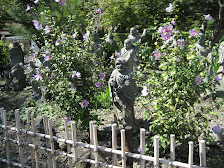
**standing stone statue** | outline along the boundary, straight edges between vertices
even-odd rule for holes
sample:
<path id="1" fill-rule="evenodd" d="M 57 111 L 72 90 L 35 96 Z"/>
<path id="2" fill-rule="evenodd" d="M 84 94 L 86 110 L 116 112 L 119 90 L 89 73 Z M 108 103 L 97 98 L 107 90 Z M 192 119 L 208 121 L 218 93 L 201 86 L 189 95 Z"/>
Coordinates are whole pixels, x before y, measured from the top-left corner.
<path id="1" fill-rule="evenodd" d="M 222 42 L 221 43 L 218 51 L 219 53 L 219 57 L 218 64 L 220 64 L 220 66 L 217 72 L 220 79 L 223 79 L 224 73 L 224 41 Z"/>
<path id="2" fill-rule="evenodd" d="M 125 125 L 135 126 L 134 104 L 136 90 L 133 90 L 135 83 L 136 82 L 132 79 L 132 75 L 130 70 L 126 68 L 125 63 L 126 61 L 122 58 L 118 58 L 116 61 L 115 65 L 116 69 L 114 69 L 110 77 L 108 84 L 109 84 L 110 92 L 110 96 L 115 108 L 115 120 Z"/>
<path id="3" fill-rule="evenodd" d="M 23 89 L 26 85 L 26 76 L 25 76 L 23 67 L 22 67 L 24 63 L 24 54 L 21 47 L 18 42 L 15 42 L 13 45 L 13 49 L 12 47 L 9 51 L 9 64 L 5 66 L 4 65 L 5 72 L 4 70 L 4 74 L 6 78 L 6 88 L 10 88 L 14 90 L 19 90 Z"/>
<path id="4" fill-rule="evenodd" d="M 132 43 L 132 40 L 130 39 L 126 39 L 124 42 L 124 46 L 121 50 L 121 56 L 124 60 L 127 68 L 132 72 L 136 72 L 137 70 L 138 64 L 139 66 L 139 61 L 138 56 L 134 47 Z"/>

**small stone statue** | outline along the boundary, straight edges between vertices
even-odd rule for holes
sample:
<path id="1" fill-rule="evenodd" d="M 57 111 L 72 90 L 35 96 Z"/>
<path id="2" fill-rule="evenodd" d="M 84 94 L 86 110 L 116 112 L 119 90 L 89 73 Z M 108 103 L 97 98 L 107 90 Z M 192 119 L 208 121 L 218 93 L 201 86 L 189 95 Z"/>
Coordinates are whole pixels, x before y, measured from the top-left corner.
<path id="1" fill-rule="evenodd" d="M 124 60 L 127 68 L 132 72 L 136 72 L 137 68 L 139 64 L 139 61 L 138 56 L 134 47 L 132 44 L 132 40 L 130 39 L 126 39 L 124 42 L 124 46 L 121 50 L 121 56 Z"/>
<path id="2" fill-rule="evenodd" d="M 118 58 L 116 61 L 115 65 L 116 69 L 114 69 L 110 77 L 108 84 L 109 84 L 111 101 L 114 103 L 115 111 L 115 120 L 125 125 L 135 126 L 135 120 L 134 109 L 133 104 L 134 106 L 135 95 L 136 91 L 132 89 L 137 87 L 132 87 L 135 85 L 135 81 L 132 78 L 131 71 L 125 67 L 125 60 L 122 58 Z"/>
<path id="3" fill-rule="evenodd" d="M 220 64 L 220 66 L 217 72 L 220 79 L 223 79 L 224 73 L 224 41 L 222 42 L 221 43 L 218 51 L 219 53 L 219 57 L 218 64 Z"/>
<path id="4" fill-rule="evenodd" d="M 131 39 L 132 43 L 133 44 L 139 41 L 141 44 L 141 42 L 143 39 L 144 37 L 145 39 L 146 34 L 146 30 L 145 28 L 142 35 L 139 35 L 139 34 L 138 30 L 134 27 L 133 26 L 130 30 L 130 36 L 129 34 L 128 39 Z"/>

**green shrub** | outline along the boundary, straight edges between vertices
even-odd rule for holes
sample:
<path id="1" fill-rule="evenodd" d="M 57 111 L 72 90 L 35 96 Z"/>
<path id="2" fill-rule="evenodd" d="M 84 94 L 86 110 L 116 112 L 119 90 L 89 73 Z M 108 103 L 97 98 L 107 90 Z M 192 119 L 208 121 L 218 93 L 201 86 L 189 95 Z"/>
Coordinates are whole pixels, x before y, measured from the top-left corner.
<path id="1" fill-rule="evenodd" d="M 8 47 L 6 43 L 4 43 L 1 39 L 0 41 L 0 74 L 3 74 L 3 66 L 7 64 L 8 64 Z"/>

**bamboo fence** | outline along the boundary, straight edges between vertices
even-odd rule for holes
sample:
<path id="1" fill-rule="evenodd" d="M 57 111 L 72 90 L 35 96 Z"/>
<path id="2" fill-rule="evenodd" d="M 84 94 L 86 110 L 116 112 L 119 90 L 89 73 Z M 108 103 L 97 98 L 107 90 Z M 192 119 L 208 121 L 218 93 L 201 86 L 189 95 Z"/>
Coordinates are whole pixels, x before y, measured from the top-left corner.
<path id="1" fill-rule="evenodd" d="M 15 111 L 15 115 L 16 127 L 8 126 L 7 124 L 6 111 L 2 108 L 0 108 L 1 116 L 1 126 L 0 126 L 3 130 L 3 138 L 1 138 L 2 142 L 4 143 L 6 156 L 5 158 L 0 158 L 0 162 L 3 162 L 7 164 L 9 168 L 13 166 L 24 168 L 40 168 L 39 157 L 39 152 L 43 151 L 47 154 L 46 163 L 48 168 L 56 168 L 57 156 L 64 155 L 68 160 L 68 164 L 67 162 L 69 168 L 81 168 L 81 162 L 87 162 L 91 164 L 91 167 L 126 168 L 127 166 L 127 158 L 133 158 L 139 160 L 140 168 L 144 168 L 146 166 L 145 162 L 148 161 L 153 163 L 154 167 L 158 167 L 162 164 L 168 164 L 171 168 L 175 167 L 196 168 L 202 168 L 206 167 L 206 162 L 205 143 L 204 139 L 199 141 L 199 148 L 200 166 L 193 165 L 193 142 L 189 142 L 189 150 L 188 163 L 184 163 L 175 161 L 175 135 L 170 136 L 171 140 L 170 153 L 170 160 L 159 158 L 159 136 L 154 136 L 154 157 L 145 155 L 145 134 L 146 130 L 143 128 L 140 129 L 140 147 L 141 151 L 140 154 L 130 152 L 126 152 L 125 141 L 129 138 L 125 136 L 125 129 L 121 129 L 121 150 L 118 150 L 117 139 L 117 125 L 112 123 L 112 148 L 103 147 L 98 145 L 97 131 L 97 127 L 92 121 L 89 123 L 90 129 L 90 144 L 85 143 L 81 142 L 77 142 L 76 133 L 76 127 L 75 122 L 71 122 L 72 134 L 72 139 L 70 140 L 68 135 L 68 124 L 65 118 L 65 128 L 66 138 L 64 139 L 53 136 L 52 127 L 52 121 L 45 116 L 43 116 L 43 119 L 45 134 L 39 133 L 36 131 L 34 116 L 27 113 L 27 124 L 26 129 L 22 129 L 20 122 L 20 116 L 18 108 Z M 99 151 L 111 153 L 112 161 L 111 165 L 107 163 L 99 162 Z M 17 163 L 11 159 L 12 152 L 15 152 L 15 149 L 10 149 L 10 143 L 18 145 L 19 162 Z M 24 153 L 24 148 L 27 147 L 32 150 L 30 150 L 32 161 L 32 165 L 26 165 Z M 79 148 L 77 147 L 82 147 L 90 149 L 90 158 L 84 158 L 80 157 Z M 64 142 L 67 146 L 67 153 L 59 150 L 55 150 L 54 145 L 57 142 Z M 9 135 L 9 131 L 16 132 L 16 139 L 10 139 Z M 46 141 L 46 147 L 42 147 L 40 144 L 40 138 L 45 139 Z M 30 143 L 23 140 L 23 136 L 31 137 L 31 142 Z M 121 158 L 121 165 L 118 165 L 118 158 Z"/>

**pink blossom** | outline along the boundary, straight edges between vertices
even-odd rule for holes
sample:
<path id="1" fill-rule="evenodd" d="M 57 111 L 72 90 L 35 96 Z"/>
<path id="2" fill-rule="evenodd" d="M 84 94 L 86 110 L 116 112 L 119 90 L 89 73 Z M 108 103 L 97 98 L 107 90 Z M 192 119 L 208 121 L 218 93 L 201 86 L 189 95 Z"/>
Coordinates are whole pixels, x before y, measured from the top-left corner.
<path id="1" fill-rule="evenodd" d="M 204 15 L 206 21 L 207 20 L 212 20 L 213 18 L 213 17 L 209 15 L 211 14 L 206 14 L 208 15 Z"/>
<path id="2" fill-rule="evenodd" d="M 61 0 L 55 0 L 55 2 L 59 2 Z"/>
<path id="3" fill-rule="evenodd" d="M 65 5 L 66 4 L 65 0 L 60 0 L 59 3 L 61 5 Z"/>
<path id="4" fill-rule="evenodd" d="M 160 35 L 161 34 L 164 33 L 165 29 L 163 27 L 159 27 L 157 31 Z"/>
<path id="5" fill-rule="evenodd" d="M 105 73 L 101 72 L 100 73 L 100 79 L 106 78 L 105 77 Z"/>
<path id="6" fill-rule="evenodd" d="M 141 151 L 141 147 L 139 145 L 138 150 L 139 154 Z"/>
<path id="7" fill-rule="evenodd" d="M 76 72 L 76 76 L 77 78 L 81 78 L 81 73 L 80 72 Z"/>
<path id="8" fill-rule="evenodd" d="M 174 20 L 172 21 L 171 22 L 172 25 L 176 25 L 176 23 Z"/>
<path id="9" fill-rule="evenodd" d="M 195 36 L 199 34 L 198 33 L 197 31 L 192 29 L 192 30 L 189 31 L 189 32 L 191 36 Z"/>
<path id="10" fill-rule="evenodd" d="M 72 36 L 72 38 L 76 38 L 77 37 L 77 33 L 73 33 Z"/>
<path id="11" fill-rule="evenodd" d="M 97 87 L 102 87 L 102 83 L 100 82 L 96 82 L 95 85 Z"/>
<path id="12" fill-rule="evenodd" d="M 174 25 L 169 24 L 171 25 L 167 25 L 164 27 L 164 31 L 170 33 L 172 33 L 174 31 L 173 26 Z"/>
<path id="13" fill-rule="evenodd" d="M 212 129 L 215 134 L 219 134 L 221 132 L 221 128 L 217 123 Z"/>
<path id="14" fill-rule="evenodd" d="M 39 24 L 39 21 L 35 20 L 32 20 L 33 23 L 35 27 Z"/>
<path id="15" fill-rule="evenodd" d="M 199 75 L 198 75 L 195 80 L 196 84 L 199 85 L 200 84 L 202 80 Z"/>
<path id="16" fill-rule="evenodd" d="M 163 33 L 162 35 L 162 39 L 166 41 L 170 40 L 171 36 L 171 33 L 167 32 L 168 33 Z"/>
<path id="17" fill-rule="evenodd" d="M 72 121 L 70 116 L 67 117 L 67 122 L 70 123 Z"/>
<path id="18" fill-rule="evenodd" d="M 33 53 L 34 58 L 37 58 L 37 54 L 35 53 Z"/>
<path id="19" fill-rule="evenodd" d="M 87 107 L 89 103 L 87 100 L 83 100 L 85 101 L 82 101 L 81 106 L 83 108 Z"/>
<path id="20" fill-rule="evenodd" d="M 142 97 L 143 95 L 144 97 L 148 95 L 150 93 L 148 92 L 147 91 L 148 87 L 146 85 L 141 92 L 142 93 Z"/>
<path id="21" fill-rule="evenodd" d="M 31 8 L 28 4 L 26 10 L 27 11 L 29 11 Z"/>
<path id="22" fill-rule="evenodd" d="M 183 39 L 178 39 L 177 41 L 177 45 L 180 45 L 182 48 L 185 44 L 185 40 Z"/>
<path id="23" fill-rule="evenodd" d="M 50 52 L 51 51 L 47 50 L 46 49 L 45 54 L 50 54 Z"/>
<path id="24" fill-rule="evenodd" d="M 101 13 L 101 8 L 97 8 L 99 9 L 96 9 L 96 13 L 99 13 L 97 14 Z"/>
<path id="25" fill-rule="evenodd" d="M 111 57 L 109 57 L 112 61 L 114 58 L 115 60 L 114 55 L 113 53 Z"/>
<path id="26" fill-rule="evenodd" d="M 34 3 L 37 4 L 38 2 L 38 0 L 35 0 Z"/>
<path id="27" fill-rule="evenodd" d="M 171 3 L 168 5 L 170 6 L 165 9 L 167 13 L 168 12 L 172 12 L 173 10 L 174 9 L 172 4 Z"/>
<path id="28" fill-rule="evenodd" d="M 35 28 L 38 30 L 42 29 L 42 24 L 40 22 Z"/>
<path id="29" fill-rule="evenodd" d="M 221 80 L 216 74 L 215 79 L 215 81 L 218 82 Z"/>
<path id="30" fill-rule="evenodd" d="M 48 34 L 51 30 L 52 29 L 48 26 L 45 26 L 45 30 L 44 28 L 45 32 L 45 34 Z"/>
<path id="31" fill-rule="evenodd" d="M 57 39 L 55 43 L 56 47 L 57 46 L 61 45 L 61 40 L 59 39 Z"/>
<path id="32" fill-rule="evenodd" d="M 35 80 L 37 81 L 43 78 L 42 77 L 40 74 L 41 73 L 36 73 L 36 75 L 34 77 Z"/>
<path id="33" fill-rule="evenodd" d="M 118 58 L 121 57 L 121 54 L 115 50 L 115 54 Z"/>
<path id="34" fill-rule="evenodd" d="M 162 53 L 158 50 L 156 50 L 153 52 L 154 56 L 158 58 L 162 56 L 164 54 L 160 54 Z"/>
<path id="35" fill-rule="evenodd" d="M 47 61 L 49 60 L 51 56 L 49 55 L 44 55 L 44 60 Z"/>
<path id="36" fill-rule="evenodd" d="M 83 35 L 83 39 L 86 41 L 89 37 L 90 35 L 90 31 L 88 29 L 85 35 Z"/>

